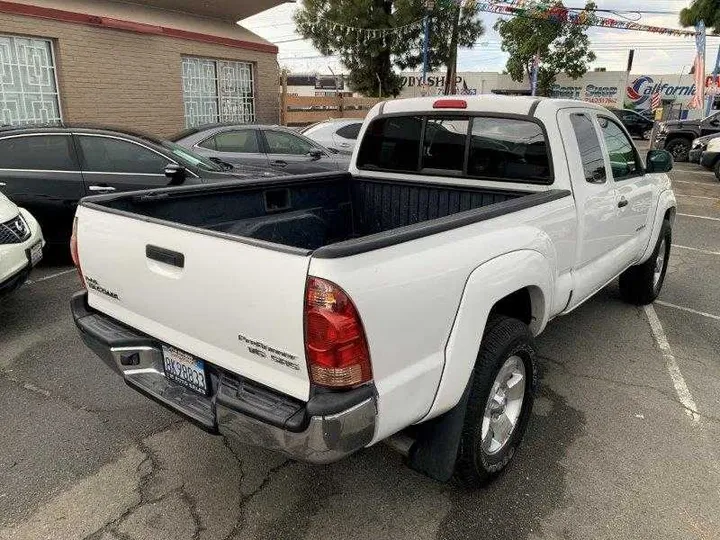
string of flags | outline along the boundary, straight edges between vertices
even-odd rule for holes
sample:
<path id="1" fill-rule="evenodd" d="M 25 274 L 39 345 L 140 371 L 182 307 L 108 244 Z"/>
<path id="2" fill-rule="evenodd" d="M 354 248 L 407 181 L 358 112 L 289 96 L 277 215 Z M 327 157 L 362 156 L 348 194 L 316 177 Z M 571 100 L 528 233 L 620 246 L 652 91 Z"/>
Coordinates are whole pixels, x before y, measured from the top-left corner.
<path id="1" fill-rule="evenodd" d="M 522 16 L 571 24 L 647 32 L 670 36 L 696 36 L 696 31 L 668 28 L 641 24 L 632 21 L 615 19 L 596 15 L 593 11 L 583 10 L 575 10 L 535 0 L 497 0 L 489 1 L 465 0 L 465 6 L 489 13 Z"/>
<path id="2" fill-rule="evenodd" d="M 404 39 L 404 36 L 416 34 L 423 31 L 423 18 L 407 24 L 390 28 L 374 29 L 349 26 L 326 19 L 321 18 L 309 26 L 312 33 L 319 27 L 338 35 L 342 35 L 346 37 L 355 37 L 358 42 L 363 42 L 369 40 L 382 40 L 383 47 L 392 46 L 394 39 Z"/>

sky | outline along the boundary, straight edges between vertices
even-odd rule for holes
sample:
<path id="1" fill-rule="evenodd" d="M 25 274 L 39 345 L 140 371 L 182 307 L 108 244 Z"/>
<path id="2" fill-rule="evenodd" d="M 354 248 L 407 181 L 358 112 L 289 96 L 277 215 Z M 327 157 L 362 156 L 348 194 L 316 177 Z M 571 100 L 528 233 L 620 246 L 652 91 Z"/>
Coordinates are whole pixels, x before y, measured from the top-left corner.
<path id="1" fill-rule="evenodd" d="M 603 67 L 610 71 L 625 71 L 627 62 L 628 51 L 631 47 L 636 50 L 632 72 L 640 74 L 687 73 L 693 62 L 694 54 L 694 39 L 690 37 L 670 37 L 652 33 L 601 28 L 590 28 L 588 33 L 597 58 L 590 68 Z M 286 67 L 293 73 L 342 73 L 347 71 L 336 57 L 324 57 L 306 40 L 297 35 L 292 15 L 299 7 L 299 3 L 286 3 L 241 21 L 241 25 L 279 46 L 278 61 L 282 67 Z M 599 15 L 617 19 L 627 17 L 642 24 L 676 28 L 681 28 L 678 22 L 678 12 L 689 4 L 690 0 L 595 0 L 598 8 L 618 10 L 617 14 L 603 13 Z M 486 13 L 481 15 L 487 32 L 473 49 L 460 49 L 458 56 L 458 71 L 485 71 L 498 72 L 503 71 L 507 57 L 500 49 L 500 35 L 491 28 L 499 16 Z M 720 42 L 720 37 L 708 37 L 707 60 L 708 70 L 712 69 Z M 567 7 L 579 7 L 585 4 L 584 0 L 564 0 Z M 628 12 L 628 5 L 632 5 L 633 12 Z M 646 12 L 670 12 L 666 13 L 650 13 Z"/>

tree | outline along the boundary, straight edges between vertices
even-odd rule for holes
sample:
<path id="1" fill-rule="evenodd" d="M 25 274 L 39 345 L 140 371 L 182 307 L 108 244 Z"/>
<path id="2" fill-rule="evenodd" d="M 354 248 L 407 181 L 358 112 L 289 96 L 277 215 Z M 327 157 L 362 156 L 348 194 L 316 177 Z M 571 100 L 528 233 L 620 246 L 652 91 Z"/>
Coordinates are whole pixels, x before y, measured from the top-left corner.
<path id="1" fill-rule="evenodd" d="M 714 28 L 714 33 L 720 33 L 720 3 L 716 0 L 694 0 L 690 7 L 682 9 L 680 13 L 680 23 L 684 26 L 693 26 L 702 19 L 708 28 Z"/>
<path id="2" fill-rule="evenodd" d="M 348 79 L 350 87 L 354 90 L 370 96 L 386 95 L 396 96 L 401 90 L 401 79 L 392 68 L 411 69 L 422 65 L 423 30 L 422 22 L 426 12 L 426 0 L 303 0 L 302 7 L 296 14 L 295 19 L 298 30 L 303 37 L 311 39 L 314 46 L 324 55 L 338 54 L 341 62 L 350 72 Z M 429 50 L 429 68 L 434 69 L 453 60 L 451 47 L 452 26 L 457 16 L 457 4 L 451 0 L 438 0 L 431 14 L 431 36 Z M 464 8 L 457 29 L 457 43 L 461 46 L 470 46 L 485 32 L 477 7 Z"/>
<path id="3" fill-rule="evenodd" d="M 508 20 L 504 19 L 498 20 L 494 27 L 502 36 L 502 50 L 511 54 L 505 66 L 514 81 L 522 81 L 525 75 L 530 78 L 533 61 L 536 54 L 540 55 L 540 65 L 538 73 L 538 94 L 548 96 L 558 74 L 564 73 L 574 79 L 581 77 L 588 71 L 590 63 L 597 57 L 591 50 L 586 25 L 579 25 L 566 22 L 567 11 L 562 2 L 558 0 L 547 8 L 552 15 L 546 19 L 520 15 Z M 594 19 L 592 12 L 597 6 L 591 1 L 585 5 L 585 20 L 589 25 Z"/>

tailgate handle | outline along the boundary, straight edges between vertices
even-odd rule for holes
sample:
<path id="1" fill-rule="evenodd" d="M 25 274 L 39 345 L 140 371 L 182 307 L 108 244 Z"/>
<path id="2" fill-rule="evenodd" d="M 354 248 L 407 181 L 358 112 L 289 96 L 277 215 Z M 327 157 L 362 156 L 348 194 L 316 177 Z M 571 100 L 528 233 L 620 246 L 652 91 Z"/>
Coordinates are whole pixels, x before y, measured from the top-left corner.
<path id="1" fill-rule="evenodd" d="M 183 269 L 185 260 L 184 254 L 153 245 L 146 245 L 146 257 L 150 259 Z"/>

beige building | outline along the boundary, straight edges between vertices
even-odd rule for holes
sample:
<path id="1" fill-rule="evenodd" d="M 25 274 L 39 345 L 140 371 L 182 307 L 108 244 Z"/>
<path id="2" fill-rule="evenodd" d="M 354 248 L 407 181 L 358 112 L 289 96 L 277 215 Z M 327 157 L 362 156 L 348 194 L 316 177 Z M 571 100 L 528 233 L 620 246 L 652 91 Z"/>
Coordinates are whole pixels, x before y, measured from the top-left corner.
<path id="1" fill-rule="evenodd" d="M 188 126 L 217 122 L 279 122 L 277 47 L 236 24 L 238 20 L 278 5 L 285 0 L 138 0 L 134 3 L 106 0 L 20 0 L 0 2 L 0 124 L 20 125 L 62 121 L 69 123 L 88 123 L 130 128 L 160 135 L 170 135 Z"/>

